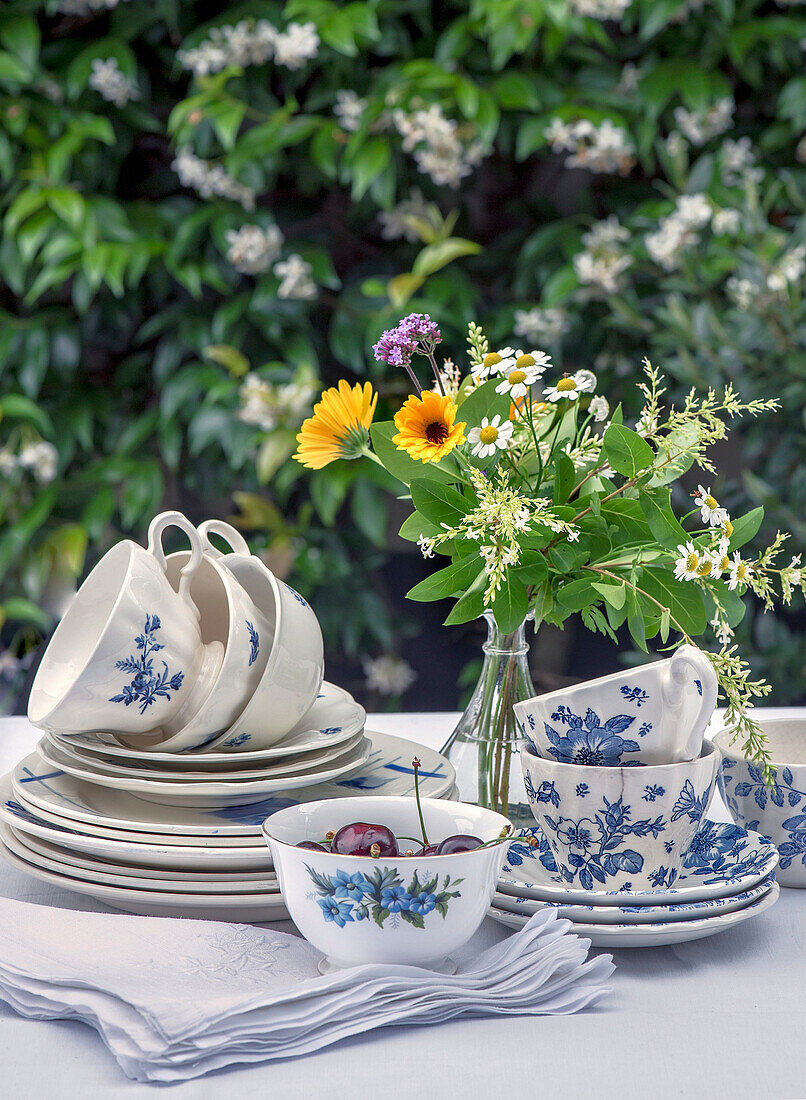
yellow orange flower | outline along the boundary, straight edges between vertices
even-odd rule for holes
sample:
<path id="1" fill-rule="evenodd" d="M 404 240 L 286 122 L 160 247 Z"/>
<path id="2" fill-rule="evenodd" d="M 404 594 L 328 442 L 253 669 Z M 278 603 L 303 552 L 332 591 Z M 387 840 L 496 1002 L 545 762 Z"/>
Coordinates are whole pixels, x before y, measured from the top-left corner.
<path id="1" fill-rule="evenodd" d="M 314 407 L 313 416 L 304 421 L 297 436 L 298 448 L 294 458 L 307 468 L 320 469 L 339 458 L 352 459 L 360 457 L 369 441 L 368 430 L 374 415 L 377 399 L 369 382 L 352 386 L 345 380 L 340 380 L 338 386 L 324 391 L 320 400 Z"/>
<path id="2" fill-rule="evenodd" d="M 458 408 L 451 398 L 431 391 L 423 391 L 419 396 L 411 395 L 393 419 L 398 432 L 392 439 L 399 449 L 404 450 L 414 459 L 425 462 L 438 461 L 466 439 L 464 434 L 465 422 L 455 423 Z"/>

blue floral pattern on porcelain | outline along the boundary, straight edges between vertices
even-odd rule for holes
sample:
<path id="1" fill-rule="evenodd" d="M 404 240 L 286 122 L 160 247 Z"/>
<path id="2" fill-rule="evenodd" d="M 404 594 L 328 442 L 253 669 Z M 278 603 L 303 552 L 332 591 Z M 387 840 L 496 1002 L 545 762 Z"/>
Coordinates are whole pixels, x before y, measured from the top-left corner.
<path id="1" fill-rule="evenodd" d="M 122 703 L 127 707 L 133 703 L 139 704 L 141 715 L 159 698 L 168 698 L 181 688 L 184 678 L 183 670 L 171 673 L 166 662 L 162 660 L 163 669 L 160 673 L 154 669 L 154 655 L 165 647 L 155 638 L 162 626 L 157 614 L 147 614 L 143 632 L 135 637 L 136 653 L 117 661 L 114 667 L 133 676 L 130 683 L 126 684 L 118 694 L 110 697 L 110 702 Z"/>
<path id="2" fill-rule="evenodd" d="M 801 789 L 790 766 L 773 767 L 774 781 L 771 787 L 766 786 L 761 768 L 752 761 L 723 756 L 718 779 L 720 792 L 734 820 L 745 828 L 758 830 L 771 837 L 779 852 L 778 880 L 784 885 L 806 887 L 806 790 Z"/>
<path id="3" fill-rule="evenodd" d="M 398 927 L 403 922 L 419 929 L 425 929 L 425 920 L 432 912 L 446 917 L 451 899 L 462 895 L 456 887 L 465 880 L 446 875 L 440 887 L 440 876 L 415 871 L 407 885 L 396 868 L 377 867 L 367 874 L 340 870 L 331 875 L 318 872 L 306 864 L 306 869 L 315 887 L 315 896 L 326 922 L 331 922 L 342 928 L 348 923 L 371 919 L 380 927 Z"/>
<path id="4" fill-rule="evenodd" d="M 245 620 L 250 640 L 250 654 L 248 664 L 250 668 L 255 662 L 259 654 L 259 634 L 253 625 L 249 620 Z"/>
<path id="5" fill-rule="evenodd" d="M 637 765 L 638 761 L 622 761 L 622 754 L 638 751 L 639 745 L 637 741 L 621 738 L 621 734 L 635 722 L 634 716 L 623 714 L 614 715 L 603 723 L 598 715 L 589 707 L 583 717 L 572 712 L 567 706 L 561 705 L 552 715 L 552 720 L 567 727 L 565 733 L 560 733 L 548 724 L 544 722 L 546 735 L 551 743 L 549 753 L 560 762 L 610 767 L 631 763 Z"/>

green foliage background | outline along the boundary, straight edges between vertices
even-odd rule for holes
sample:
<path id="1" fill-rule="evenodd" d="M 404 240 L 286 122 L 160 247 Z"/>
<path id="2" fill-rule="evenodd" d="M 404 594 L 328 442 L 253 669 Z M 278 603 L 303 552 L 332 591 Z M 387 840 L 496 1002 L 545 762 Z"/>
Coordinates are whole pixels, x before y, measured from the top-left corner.
<path id="1" fill-rule="evenodd" d="M 241 4 L 124 0 L 116 5 L 10 0 L 0 11 L 0 445 L 11 453 L 42 438 L 56 444 L 59 473 L 47 484 L 25 469 L 4 474 L 0 494 L 0 564 L 4 643 L 13 658 L 36 645 L 87 566 L 121 534 L 140 538 L 152 513 L 177 504 L 196 518 L 229 513 L 316 604 L 330 647 L 352 655 L 393 650 L 399 635 L 387 603 L 364 579 L 388 552 L 389 481 L 365 463 L 338 463 L 308 479 L 289 458 L 296 423 L 285 423 L 269 436 L 236 417 L 247 369 L 275 383 L 370 377 L 393 410 L 406 394 L 406 379 L 385 374 L 368 347 L 404 310 L 430 312 L 442 325 L 446 351 L 461 354 L 468 319 L 481 320 L 493 343 L 532 344 L 513 334 L 516 310 L 562 309 L 564 332 L 536 339 L 564 370 L 591 365 L 628 409 L 640 358 L 647 353 L 684 389 L 733 381 L 745 397 L 780 396 L 783 412 L 740 431 L 742 450 L 724 454 L 718 491 L 725 503 L 764 502 L 769 520 L 806 537 L 806 313 L 803 274 L 773 292 L 766 280 L 806 238 L 806 143 L 805 9 L 795 2 L 634 0 L 616 21 L 586 17 L 568 0 L 406 0 L 253 2 Z M 312 21 L 320 39 L 318 55 L 295 70 L 269 62 L 196 79 L 183 68 L 177 53 L 208 38 L 211 26 L 258 18 L 282 27 Z M 411 113 L 434 104 L 456 123 L 464 148 L 477 144 L 483 156 L 456 188 L 435 185 L 406 150 L 390 111 Z M 277 274 L 241 275 L 227 259 L 227 232 L 248 224 L 280 226 L 289 252 L 309 262 L 318 293 L 310 299 L 279 298 Z M 635 163 L 624 176 L 570 168 L 545 135 L 551 119 L 611 121 L 630 135 Z M 735 235 L 702 228 L 668 271 L 653 261 L 645 243 L 684 193 L 705 193 L 715 208 L 739 211 Z M 790 622 L 767 615 L 751 623 L 746 652 L 776 685 L 778 702 L 797 695 L 804 659 Z M 593 223 L 612 215 L 630 230 L 620 248 L 630 261 L 613 292 L 581 282 L 575 260 Z M 181 147 L 222 167 L 257 194 L 256 211 L 182 188 L 171 164 Z M 699 115 L 727 96 L 735 101 L 729 129 L 700 143 L 667 143 L 679 107 Z M 123 107 L 109 103 L 89 85 L 93 59 L 112 58 L 140 94 Z M 410 239 L 386 239 L 379 219 L 417 187 L 432 205 L 408 225 Z M 760 171 L 729 172 L 724 142 L 746 137 Z M 345 88 L 365 100 L 356 130 L 343 130 L 333 108 Z M 758 288 L 741 306 L 731 290 L 731 277 Z"/>

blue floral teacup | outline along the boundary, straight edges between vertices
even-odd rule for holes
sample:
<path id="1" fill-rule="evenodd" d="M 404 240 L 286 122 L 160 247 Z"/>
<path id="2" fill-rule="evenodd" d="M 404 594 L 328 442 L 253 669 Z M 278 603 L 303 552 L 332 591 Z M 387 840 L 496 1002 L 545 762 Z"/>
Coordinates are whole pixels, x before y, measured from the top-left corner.
<path id="1" fill-rule="evenodd" d="M 588 766 L 558 762 L 524 750 L 520 753 L 526 790 L 534 817 L 548 841 L 560 875 L 567 882 L 587 891 L 638 891 L 672 887 L 684 865 L 687 849 L 696 835 L 714 792 L 718 755 L 712 743 L 705 740 L 702 753 L 696 760 L 637 768 Z"/>
<path id="2" fill-rule="evenodd" d="M 770 837 L 778 849 L 780 857 L 777 878 L 781 885 L 806 889 L 806 718 L 783 718 L 759 719 L 774 761 L 775 782 L 772 787 L 766 786 L 760 765 L 745 758 L 740 744 L 731 745 L 732 731 L 724 728 L 715 735 L 714 742 L 722 757 L 718 779 L 720 793 L 736 823 Z"/>
<path id="3" fill-rule="evenodd" d="M 564 763 L 604 767 L 621 767 L 642 764 L 662 764 L 696 759 L 700 754 L 704 733 L 716 706 L 717 680 L 711 661 L 701 650 L 684 644 L 669 658 L 551 692 L 514 705 L 515 714 L 524 735 L 537 755 Z"/>

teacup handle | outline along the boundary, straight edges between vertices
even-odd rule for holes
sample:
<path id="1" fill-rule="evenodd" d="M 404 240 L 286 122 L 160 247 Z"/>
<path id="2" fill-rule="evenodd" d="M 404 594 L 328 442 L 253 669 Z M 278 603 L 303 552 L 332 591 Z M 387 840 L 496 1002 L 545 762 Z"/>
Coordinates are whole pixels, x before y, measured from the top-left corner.
<path id="1" fill-rule="evenodd" d="M 683 686 L 695 680 L 701 697 L 701 704 L 691 730 L 688 745 L 691 753 L 696 755 L 699 751 L 702 736 L 715 710 L 718 692 L 718 681 L 713 665 L 705 654 L 695 646 L 684 644 L 677 649 L 672 657 L 670 665 L 670 684 L 676 684 L 681 694 Z"/>
<path id="2" fill-rule="evenodd" d="M 204 544 L 204 551 L 215 558 L 224 556 L 210 541 L 209 534 L 215 534 L 224 539 L 234 553 L 247 556 L 251 554 L 250 548 L 241 533 L 232 526 L 224 521 L 216 519 L 208 519 L 198 526 L 198 532 Z"/>
<path id="3" fill-rule="evenodd" d="M 166 571 L 166 558 L 162 544 L 162 537 L 165 530 L 170 527 L 176 527 L 182 530 L 188 537 L 191 549 L 190 558 L 180 571 L 178 594 L 193 612 L 198 620 L 199 611 L 190 595 L 190 585 L 193 574 L 203 560 L 203 548 L 199 533 L 190 521 L 180 511 L 168 511 L 155 516 L 149 527 L 147 549 L 154 557 L 162 570 Z"/>

